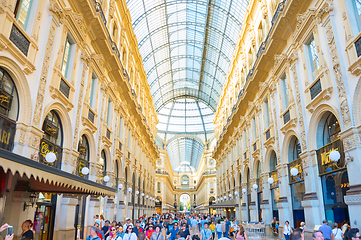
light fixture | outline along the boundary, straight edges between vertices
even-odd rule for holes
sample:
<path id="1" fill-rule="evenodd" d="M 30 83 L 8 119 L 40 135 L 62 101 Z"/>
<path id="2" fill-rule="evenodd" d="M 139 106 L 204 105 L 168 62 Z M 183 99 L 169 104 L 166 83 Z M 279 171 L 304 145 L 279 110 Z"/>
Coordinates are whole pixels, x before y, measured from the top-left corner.
<path id="1" fill-rule="evenodd" d="M 141 193 L 141 196 L 144 197 L 144 193 Z"/>
<path id="2" fill-rule="evenodd" d="M 225 195 L 223 199 L 226 200 L 227 198 Z"/>
<path id="3" fill-rule="evenodd" d="M 37 200 L 37 196 L 35 192 L 32 192 L 29 196 L 29 204 L 28 204 L 25 202 L 24 201 L 23 211 L 25 211 L 27 207 L 31 206 L 34 207 L 34 205 Z"/>
<path id="4" fill-rule="evenodd" d="M 139 193 L 139 191 L 136 191 L 135 194 L 138 195 Z"/>
<path id="5" fill-rule="evenodd" d="M 334 150 L 330 152 L 329 155 L 330 159 L 335 162 L 339 160 L 341 156 L 340 152 L 336 151 L 338 150 Z"/>
<path id="6" fill-rule="evenodd" d="M 128 192 L 132 192 L 132 188 L 128 188 Z"/>
<path id="7" fill-rule="evenodd" d="M 54 152 L 48 152 L 45 157 L 45 159 L 48 163 L 52 163 L 55 162 L 56 158 L 56 156 Z"/>
<path id="8" fill-rule="evenodd" d="M 268 182 L 269 184 L 273 184 L 274 182 L 274 180 L 271 176 L 269 179 L 268 177 Z"/>
<path id="9" fill-rule="evenodd" d="M 236 190 L 234 194 L 237 196 L 238 196 L 239 192 L 237 191 Z"/>
<path id="10" fill-rule="evenodd" d="M 85 175 L 89 174 L 89 168 L 87 167 L 83 167 L 81 171 L 83 175 Z"/>
<path id="11" fill-rule="evenodd" d="M 109 176 L 104 176 L 103 180 L 105 181 L 103 182 L 108 182 L 110 180 Z"/>
<path id="12" fill-rule="evenodd" d="M 124 188 L 123 187 L 123 184 L 119 184 L 118 187 L 120 189 Z"/>
<path id="13" fill-rule="evenodd" d="M 229 194 L 229 198 L 232 198 L 233 195 L 231 194 Z"/>
<path id="14" fill-rule="evenodd" d="M 146 195 L 146 199 L 150 198 L 148 197 L 150 196 Z"/>
<path id="15" fill-rule="evenodd" d="M 243 188 L 242 191 L 244 193 L 248 192 L 247 191 L 247 189 Z"/>
<path id="16" fill-rule="evenodd" d="M 257 190 L 258 189 L 258 185 L 256 184 L 255 184 L 252 186 L 254 190 Z"/>
<path id="17" fill-rule="evenodd" d="M 299 172 L 297 168 L 292 168 L 291 167 L 290 172 L 292 176 L 297 176 Z"/>

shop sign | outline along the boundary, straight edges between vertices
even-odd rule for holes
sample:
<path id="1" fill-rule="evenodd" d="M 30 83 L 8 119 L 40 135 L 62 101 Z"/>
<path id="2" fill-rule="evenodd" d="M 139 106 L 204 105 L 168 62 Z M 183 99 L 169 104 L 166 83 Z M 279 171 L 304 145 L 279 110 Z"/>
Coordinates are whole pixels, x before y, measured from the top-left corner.
<path id="1" fill-rule="evenodd" d="M 46 133 L 53 137 L 57 139 L 58 137 L 59 128 L 52 123 L 52 122 L 47 119 L 44 122 L 44 126 L 43 128 Z"/>
<path id="2" fill-rule="evenodd" d="M 274 180 L 273 184 L 270 185 L 270 187 L 271 189 L 279 187 L 279 181 L 277 169 L 274 170 L 269 173 L 269 177 L 273 178 Z"/>
<path id="3" fill-rule="evenodd" d="M 88 167 L 89 169 L 89 162 L 86 160 L 84 160 L 80 158 L 78 158 L 78 163 L 77 172 L 78 174 L 76 175 L 83 177 L 85 177 L 85 175 L 83 175 L 82 170 L 84 167 Z"/>
<path id="4" fill-rule="evenodd" d="M 294 183 L 305 180 L 304 179 L 303 174 L 302 160 L 303 159 L 299 158 L 293 161 L 288 164 L 289 173 L 290 181 L 291 184 Z M 298 170 L 298 174 L 295 176 L 294 177 L 291 173 L 291 169 L 293 168 L 296 168 Z"/>
<path id="5" fill-rule="evenodd" d="M 44 138 L 43 138 L 40 143 L 39 150 L 39 162 L 43 163 L 56 168 L 60 168 L 61 166 L 60 167 L 62 156 L 62 148 L 59 146 L 55 144 Z M 52 163 L 47 162 L 45 159 L 46 154 L 50 152 L 53 152 L 56 156 L 56 160 Z"/>
<path id="6" fill-rule="evenodd" d="M 16 123 L 1 114 L 0 115 L 0 148 L 5 149 L 11 151 L 13 147 L 14 141 L 15 132 L 16 128 Z"/>
<path id="7" fill-rule="evenodd" d="M 10 110 L 13 96 L 11 95 L 4 90 L 5 89 L 0 88 L 0 105 L 7 110 Z"/>
<path id="8" fill-rule="evenodd" d="M 319 175 L 327 174 L 336 171 L 343 169 L 345 166 L 344 154 L 342 141 L 338 139 L 338 140 L 332 142 L 321 148 L 316 151 L 317 155 L 319 171 Z M 340 161 L 335 162 L 330 159 L 329 155 L 331 151 L 336 151 L 340 152 L 341 156 L 339 160 Z"/>

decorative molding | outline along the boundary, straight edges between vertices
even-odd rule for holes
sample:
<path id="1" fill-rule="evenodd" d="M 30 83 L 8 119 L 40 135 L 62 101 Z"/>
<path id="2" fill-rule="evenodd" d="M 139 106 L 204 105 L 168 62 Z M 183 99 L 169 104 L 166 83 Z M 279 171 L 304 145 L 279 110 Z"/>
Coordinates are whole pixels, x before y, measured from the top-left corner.
<path id="1" fill-rule="evenodd" d="M 42 115 L 44 99 L 45 99 L 45 89 L 47 81 L 49 68 L 50 60 L 51 58 L 54 41 L 56 30 L 56 25 L 53 20 L 51 23 L 50 29 L 49 36 L 46 47 L 43 63 L 39 85 L 38 92 L 35 105 L 35 109 L 33 118 L 33 122 L 35 126 L 39 126 L 40 122 L 40 119 Z"/>

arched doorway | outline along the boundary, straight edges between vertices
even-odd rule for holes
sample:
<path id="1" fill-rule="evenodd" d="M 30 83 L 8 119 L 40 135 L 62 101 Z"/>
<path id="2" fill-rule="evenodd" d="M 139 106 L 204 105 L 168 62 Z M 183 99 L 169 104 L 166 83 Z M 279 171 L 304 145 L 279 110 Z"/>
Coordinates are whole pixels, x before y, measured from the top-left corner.
<path id="1" fill-rule="evenodd" d="M 289 144 L 288 151 L 288 160 L 289 164 L 288 164 L 290 184 L 292 200 L 293 219 L 295 229 L 299 227 L 301 222 L 305 221 L 304 209 L 301 203 L 305 194 L 305 185 L 304 181 L 303 172 L 302 160 L 300 157 L 301 150 L 301 146 L 299 141 L 297 137 L 293 136 L 292 137 Z M 295 173 L 297 169 L 297 174 Z"/>
<path id="2" fill-rule="evenodd" d="M 349 183 L 342 141 L 338 138 L 338 134 L 342 131 L 339 122 L 334 114 L 330 112 L 326 112 L 322 116 L 317 128 L 317 147 L 320 148 L 316 151 L 318 162 L 319 176 L 321 179 L 326 219 L 330 222 L 335 222 L 340 224 L 345 220 L 349 220 L 348 208 L 344 201 L 344 197 L 349 189 Z M 340 154 L 340 159 L 337 161 L 332 161 L 328 155 L 333 151 L 338 151 Z"/>
<path id="3" fill-rule="evenodd" d="M 87 179 L 89 178 L 89 174 L 84 175 L 82 172 L 82 170 L 85 166 L 86 167 L 89 169 L 89 143 L 86 136 L 84 135 L 82 135 L 79 141 L 78 146 L 78 153 L 79 151 L 77 170 L 76 175 L 83 177 Z"/>
<path id="4" fill-rule="evenodd" d="M 250 182 L 250 171 L 248 167 L 247 168 L 246 173 L 246 177 L 247 183 L 246 181 L 247 197 L 247 211 L 248 221 L 249 223 L 251 219 L 250 216 L 251 216 L 250 213 L 251 195 L 252 190 L 251 187 L 252 189 Z"/>
<path id="5" fill-rule="evenodd" d="M 270 153 L 269 170 L 270 168 L 269 177 L 272 178 L 273 178 L 273 182 L 270 186 L 272 202 L 272 208 L 273 218 L 279 219 L 279 216 L 277 204 L 280 196 L 279 186 L 278 173 L 276 168 L 277 164 L 277 158 L 276 153 L 272 150 L 271 155 Z"/>
<path id="6" fill-rule="evenodd" d="M 191 202 L 190 195 L 186 194 L 182 194 L 180 197 L 180 203 L 179 201 L 180 206 L 179 204 L 180 208 L 179 206 L 180 211 L 185 212 L 192 210 L 191 209 Z"/>
<path id="7" fill-rule="evenodd" d="M 39 151 L 39 161 L 47 165 L 60 169 L 61 167 L 62 155 L 63 133 L 61 121 L 59 116 L 55 110 L 51 110 L 46 116 L 44 120 L 42 129 L 44 132 L 44 136 L 40 142 Z M 56 156 L 56 160 L 51 163 L 45 160 L 46 153 L 53 152 Z"/>
<path id="8" fill-rule="evenodd" d="M 162 198 L 159 196 L 156 197 L 155 206 L 155 213 L 160 214 L 162 213 Z"/>
<path id="9" fill-rule="evenodd" d="M 211 214 L 215 214 L 216 212 L 216 210 L 212 208 L 212 206 L 215 202 L 216 200 L 214 196 L 211 196 L 209 199 L 209 213 Z"/>
<path id="10" fill-rule="evenodd" d="M 258 221 L 261 222 L 262 220 L 262 215 L 261 204 L 263 197 L 263 191 L 261 175 L 262 172 L 261 165 L 260 161 L 257 161 L 256 170 L 256 183 L 258 187 L 257 190 L 257 205 L 258 217 Z"/>

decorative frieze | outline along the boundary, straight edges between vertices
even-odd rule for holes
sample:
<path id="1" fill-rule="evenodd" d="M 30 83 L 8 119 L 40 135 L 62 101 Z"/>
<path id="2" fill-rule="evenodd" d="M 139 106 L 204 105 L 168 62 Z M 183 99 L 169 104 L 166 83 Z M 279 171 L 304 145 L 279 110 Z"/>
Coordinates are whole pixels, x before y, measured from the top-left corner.
<path id="1" fill-rule="evenodd" d="M 40 119 L 42 115 L 44 99 L 45 97 L 45 89 L 47 81 L 49 68 L 50 60 L 51 58 L 54 41 L 56 30 L 56 24 L 52 21 L 51 23 L 49 35 L 46 47 L 41 74 L 39 85 L 38 92 L 35 105 L 35 109 L 34 113 L 33 120 L 34 125 L 39 126 L 40 122 Z"/>

